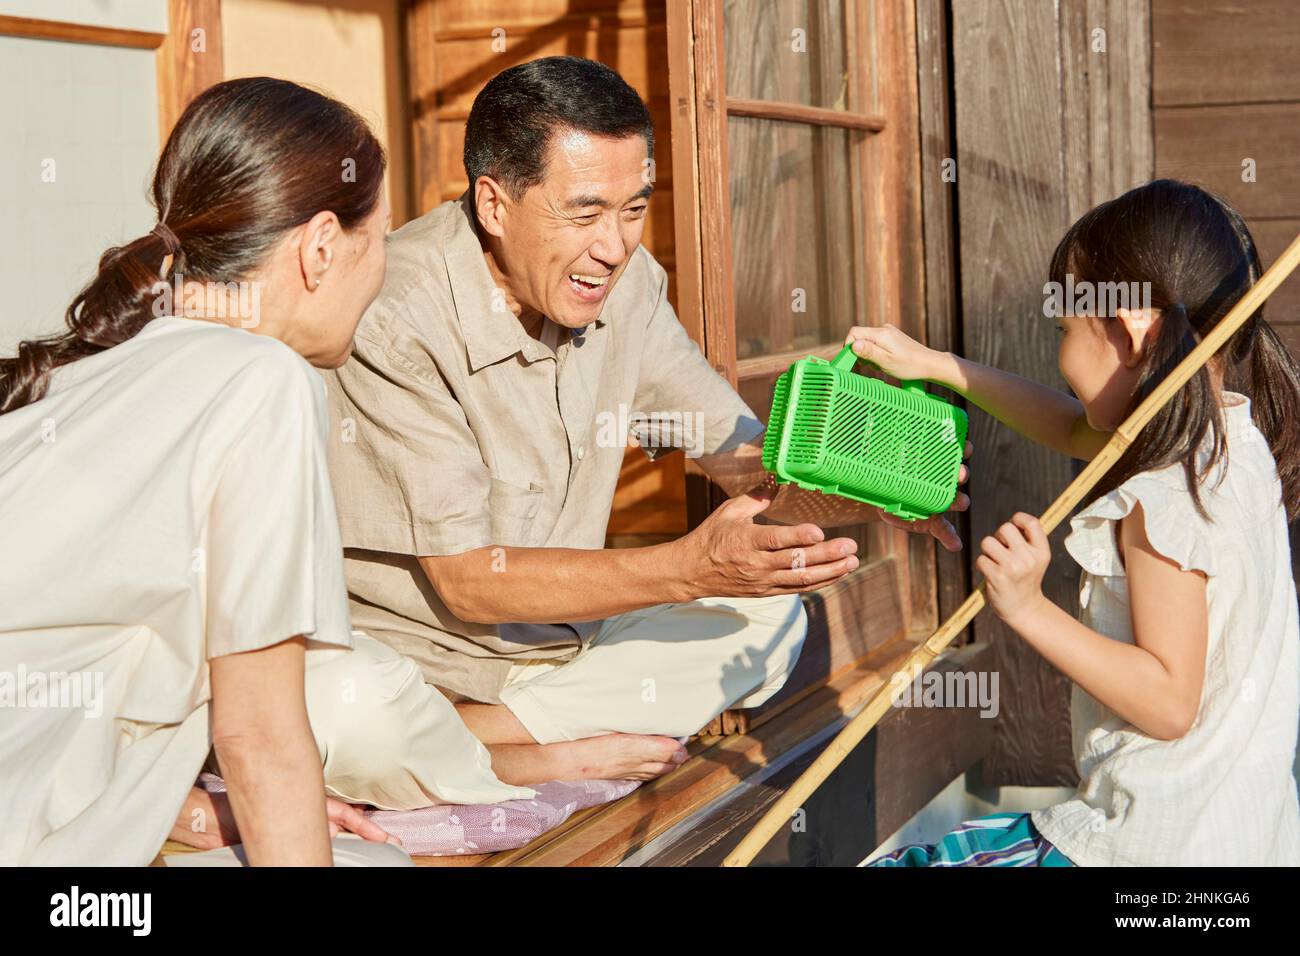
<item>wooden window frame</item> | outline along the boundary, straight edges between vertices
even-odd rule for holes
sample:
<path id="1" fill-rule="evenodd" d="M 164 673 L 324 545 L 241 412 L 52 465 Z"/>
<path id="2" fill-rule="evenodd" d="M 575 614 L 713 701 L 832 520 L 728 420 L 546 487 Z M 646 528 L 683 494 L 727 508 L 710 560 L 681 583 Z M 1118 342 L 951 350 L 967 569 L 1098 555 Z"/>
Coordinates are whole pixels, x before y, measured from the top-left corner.
<path id="1" fill-rule="evenodd" d="M 679 318 L 715 369 L 735 387 L 748 378 L 773 377 L 806 351 L 737 360 L 727 144 L 729 116 L 746 116 L 863 131 L 851 153 L 851 176 L 863 185 L 860 201 L 853 203 L 853 257 L 859 279 L 855 301 L 869 303 L 868 314 L 875 323 L 892 322 L 923 341 L 927 340 L 924 255 L 922 240 L 915 8 L 910 0 L 885 0 L 873 5 L 845 2 L 846 62 L 852 70 L 846 110 L 728 97 L 726 90 L 722 0 L 685 0 L 668 4 L 669 79 L 672 116 L 674 207 Z M 792 675 L 791 685 L 760 711 L 728 711 L 708 729 L 717 732 L 746 732 L 857 665 L 874 651 L 914 638 L 937 623 L 936 555 L 933 543 L 875 522 L 866 531 L 870 554 L 877 556 L 840 583 L 807 597 L 811 632 L 806 651 L 821 658 L 805 663 L 815 676 Z M 687 462 L 688 520 L 693 527 L 722 502 L 726 494 Z M 829 637 L 857 632 L 861 638 L 835 650 Z M 825 345 L 813 352 L 829 358 L 839 346 Z"/>

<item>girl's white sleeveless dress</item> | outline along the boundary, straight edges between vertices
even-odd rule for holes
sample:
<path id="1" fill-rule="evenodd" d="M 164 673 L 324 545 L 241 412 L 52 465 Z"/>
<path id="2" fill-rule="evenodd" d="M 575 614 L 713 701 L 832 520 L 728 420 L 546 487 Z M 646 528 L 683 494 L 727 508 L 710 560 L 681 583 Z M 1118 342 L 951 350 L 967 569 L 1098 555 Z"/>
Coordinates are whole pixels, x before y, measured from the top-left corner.
<path id="1" fill-rule="evenodd" d="M 1207 574 L 1209 629 L 1204 685 L 1196 721 L 1184 737 L 1167 742 L 1144 735 L 1074 684 L 1071 709 L 1073 749 L 1081 782 L 1074 798 L 1031 815 L 1036 828 L 1078 865 L 1300 865 L 1300 813 L 1294 769 L 1300 701 L 1300 627 L 1280 483 L 1267 442 L 1252 422 L 1249 401 L 1239 393 L 1225 393 L 1228 453 L 1200 489 L 1211 522 L 1197 513 L 1180 465 L 1138 475 L 1091 503 L 1072 519 L 1066 548 L 1083 569 L 1080 591 L 1082 623 L 1113 639 L 1134 644 L 1125 574 L 1116 546 L 1115 525 L 1141 502 L 1152 546 L 1184 568 Z"/>

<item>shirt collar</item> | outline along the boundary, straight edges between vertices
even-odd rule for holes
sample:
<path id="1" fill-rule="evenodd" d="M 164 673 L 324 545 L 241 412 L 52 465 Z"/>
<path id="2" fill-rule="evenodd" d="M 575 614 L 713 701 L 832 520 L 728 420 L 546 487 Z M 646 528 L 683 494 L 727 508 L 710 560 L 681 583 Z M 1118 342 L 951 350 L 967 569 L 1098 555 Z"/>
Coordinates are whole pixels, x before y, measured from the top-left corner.
<path id="1" fill-rule="evenodd" d="M 467 189 L 456 201 L 457 207 L 450 219 L 443 245 L 445 262 L 458 321 L 460 325 L 472 371 L 476 371 L 517 353 L 522 353 L 530 362 L 551 355 L 550 350 L 527 334 L 512 311 L 506 309 L 502 298 L 497 309 L 492 308 L 497 288 L 488 269 L 475 224 L 475 216 Z M 604 326 L 604 309 L 593 325 Z"/>

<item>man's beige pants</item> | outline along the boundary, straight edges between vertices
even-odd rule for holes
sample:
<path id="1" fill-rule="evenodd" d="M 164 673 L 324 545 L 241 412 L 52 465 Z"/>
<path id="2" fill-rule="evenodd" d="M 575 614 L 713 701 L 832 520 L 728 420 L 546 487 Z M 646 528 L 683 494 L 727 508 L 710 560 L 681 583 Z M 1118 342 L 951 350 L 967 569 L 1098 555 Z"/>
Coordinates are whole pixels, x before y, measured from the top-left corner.
<path id="1" fill-rule="evenodd" d="M 539 744 L 569 741 L 610 733 L 651 734 L 678 737 L 694 734 L 725 709 L 757 707 L 781 689 L 797 660 L 807 629 L 806 615 L 797 595 L 762 598 L 707 598 L 683 604 L 658 605 L 609 618 L 569 662 L 525 661 L 513 665 L 500 697 Z M 534 791 L 501 783 L 491 771 L 489 755 L 437 689 L 425 683 L 416 663 L 362 632 L 355 632 L 352 651 L 324 649 L 309 651 L 306 686 L 308 711 L 324 763 L 326 789 L 339 799 L 391 809 L 413 809 L 438 803 L 488 803 L 531 797 Z"/>

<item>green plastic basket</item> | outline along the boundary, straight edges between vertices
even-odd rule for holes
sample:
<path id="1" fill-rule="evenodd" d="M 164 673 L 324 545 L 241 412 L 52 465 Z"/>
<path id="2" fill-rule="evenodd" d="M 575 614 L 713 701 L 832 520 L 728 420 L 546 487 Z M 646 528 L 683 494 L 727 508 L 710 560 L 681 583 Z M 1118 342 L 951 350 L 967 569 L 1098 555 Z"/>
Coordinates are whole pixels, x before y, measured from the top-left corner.
<path id="1" fill-rule="evenodd" d="M 778 481 L 871 504 L 910 521 L 946 511 L 955 499 L 967 430 L 967 417 L 961 409 L 925 393 L 919 382 L 903 382 L 901 388 L 852 371 L 857 358 L 848 345 L 830 362 L 812 355 L 795 362 L 776 382 L 762 457 L 763 465 Z"/>

